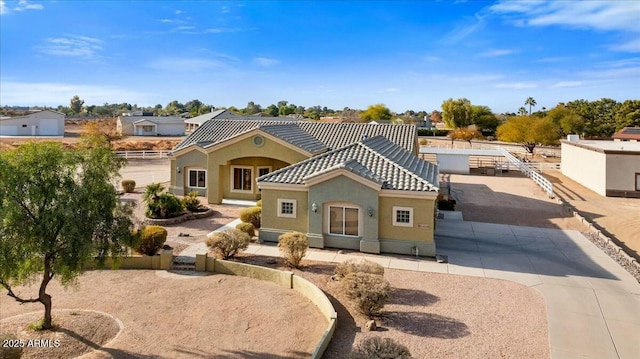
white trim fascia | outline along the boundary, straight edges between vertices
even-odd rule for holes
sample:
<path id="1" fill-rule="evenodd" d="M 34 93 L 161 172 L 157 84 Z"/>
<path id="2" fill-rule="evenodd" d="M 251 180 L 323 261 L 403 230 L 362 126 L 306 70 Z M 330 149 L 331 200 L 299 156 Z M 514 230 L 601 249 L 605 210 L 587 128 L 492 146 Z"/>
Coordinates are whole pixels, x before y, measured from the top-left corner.
<path id="1" fill-rule="evenodd" d="M 308 187 L 304 185 L 298 184 L 288 184 L 278 183 L 262 182 L 258 182 L 258 188 L 262 190 L 274 190 L 297 191 L 302 191 L 304 192 L 308 191 Z"/>
<path id="2" fill-rule="evenodd" d="M 305 181 L 305 184 L 310 187 L 315 185 L 340 176 L 344 176 L 377 191 L 381 191 L 381 184 L 369 180 L 357 175 L 352 172 L 342 168 L 339 168 L 322 174 L 309 179 Z"/>
<path id="3" fill-rule="evenodd" d="M 195 143 L 192 144 L 178 151 L 173 153 L 169 158 L 176 158 L 179 156 L 186 154 L 191 151 L 196 150 L 204 154 L 208 154 L 205 149 L 202 148 Z"/>
<path id="4" fill-rule="evenodd" d="M 384 197 L 410 198 L 419 199 L 417 198 L 428 199 L 436 199 L 438 195 L 438 192 L 432 191 L 414 191 L 396 190 L 384 189 L 380 191 L 379 196 Z"/>

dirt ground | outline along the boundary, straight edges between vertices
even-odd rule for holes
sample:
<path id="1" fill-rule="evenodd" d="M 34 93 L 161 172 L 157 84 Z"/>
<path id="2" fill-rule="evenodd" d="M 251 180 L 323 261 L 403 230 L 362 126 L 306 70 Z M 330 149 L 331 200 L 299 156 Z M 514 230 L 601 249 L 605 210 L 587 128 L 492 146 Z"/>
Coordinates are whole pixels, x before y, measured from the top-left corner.
<path id="1" fill-rule="evenodd" d="M 203 276 L 168 275 L 160 276 L 154 271 L 142 270 L 128 270 L 110 271 L 88 271 L 80 277 L 77 287 L 64 291 L 57 281 L 52 282 L 47 291 L 53 296 L 53 308 L 90 309 L 105 312 L 122 321 L 125 329 L 115 340 L 86 358 L 192 358 L 196 357 L 247 358 L 281 357 L 292 358 L 302 358 L 309 357 L 326 328 L 327 322 L 314 304 L 296 292 L 270 283 L 252 279 L 218 274 Z M 6 295 L 1 295 L 2 320 L 20 314 L 43 310 L 41 304 L 21 305 Z M 59 338 L 61 350 L 75 339 L 71 336 Z M 37 293 L 37 287 L 33 286 L 26 289 L 21 289 L 22 294 Z M 24 339 L 38 339 L 38 334 L 27 332 Z M 98 346 L 89 340 L 85 340 L 87 346 Z M 49 358 L 56 358 L 55 350 Z"/>

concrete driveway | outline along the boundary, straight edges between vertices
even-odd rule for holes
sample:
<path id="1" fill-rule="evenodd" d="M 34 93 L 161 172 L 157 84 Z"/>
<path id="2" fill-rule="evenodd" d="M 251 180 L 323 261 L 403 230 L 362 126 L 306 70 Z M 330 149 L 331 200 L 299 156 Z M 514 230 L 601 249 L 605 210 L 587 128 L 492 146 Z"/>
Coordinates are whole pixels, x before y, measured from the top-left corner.
<path id="1" fill-rule="evenodd" d="M 444 213 L 452 219 L 438 220 L 436 233 L 437 253 L 448 257 L 447 273 L 511 280 L 534 288 L 541 292 L 546 300 L 551 353 L 553 359 L 591 358 L 595 359 L 618 358 L 640 358 L 640 284 L 626 271 L 577 231 L 540 228 L 463 221 L 453 213 Z"/>

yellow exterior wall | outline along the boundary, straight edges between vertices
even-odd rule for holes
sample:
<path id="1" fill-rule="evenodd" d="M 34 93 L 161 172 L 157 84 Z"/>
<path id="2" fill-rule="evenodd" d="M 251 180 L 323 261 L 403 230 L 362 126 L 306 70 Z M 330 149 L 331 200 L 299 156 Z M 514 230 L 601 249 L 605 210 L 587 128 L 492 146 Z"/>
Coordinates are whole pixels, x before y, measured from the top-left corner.
<path id="1" fill-rule="evenodd" d="M 306 191 L 267 190 L 263 190 L 262 197 L 262 228 L 268 228 L 283 229 L 289 231 L 296 231 L 304 233 L 308 232 L 308 215 L 309 209 L 308 196 Z M 293 199 L 297 201 L 296 208 L 296 218 L 278 217 L 277 199 Z"/>
<path id="2" fill-rule="evenodd" d="M 245 157 L 231 160 L 228 165 L 224 165 L 220 166 L 220 182 L 222 185 L 222 191 L 224 198 L 230 198 L 252 200 L 260 199 L 260 191 L 258 190 L 256 180 L 258 176 L 258 167 L 270 167 L 272 171 L 288 166 L 288 163 L 276 159 L 264 157 Z M 252 174 L 253 180 L 251 193 L 237 192 L 232 191 L 231 176 L 232 166 L 252 167 Z"/>
<path id="3" fill-rule="evenodd" d="M 410 240 L 434 242 L 434 216 L 435 196 L 433 199 L 417 198 L 408 198 L 386 197 L 381 196 L 379 200 L 379 238 L 384 239 Z M 402 207 L 409 207 L 413 208 L 413 227 L 393 226 L 393 207 Z"/>

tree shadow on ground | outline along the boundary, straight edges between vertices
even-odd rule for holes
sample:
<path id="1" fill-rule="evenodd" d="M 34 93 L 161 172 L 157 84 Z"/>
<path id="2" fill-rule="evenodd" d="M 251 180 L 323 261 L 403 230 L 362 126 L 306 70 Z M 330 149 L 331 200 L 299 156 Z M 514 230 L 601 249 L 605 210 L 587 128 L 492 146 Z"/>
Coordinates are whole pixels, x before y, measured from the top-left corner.
<path id="1" fill-rule="evenodd" d="M 57 327 L 56 331 L 63 333 L 81 342 L 89 347 L 94 349 L 95 351 L 108 353 L 112 358 L 121 358 L 144 359 L 156 359 L 163 358 L 160 356 L 139 354 L 120 349 L 104 347 L 85 338 L 73 331 L 65 328 Z"/>
<path id="2" fill-rule="evenodd" d="M 393 288 L 390 297 L 389 304 L 409 305 L 413 305 L 428 306 L 437 303 L 440 299 L 439 297 L 430 294 L 424 291 L 420 290 L 401 288 Z"/>
<path id="3" fill-rule="evenodd" d="M 381 317 L 382 321 L 382 325 L 388 326 L 404 333 L 424 337 L 431 337 L 445 339 L 454 339 L 471 335 L 467 325 L 453 318 L 446 317 L 431 313 L 415 312 L 391 312 L 385 314 Z"/>
<path id="4" fill-rule="evenodd" d="M 356 333 L 360 331 L 359 327 L 357 327 L 355 320 L 346 307 L 336 298 L 324 291 L 325 294 L 329 299 L 336 311 L 338 320 L 336 328 L 331 341 L 328 346 L 323 357 L 326 358 L 344 358 L 351 352 L 355 339 Z"/>

